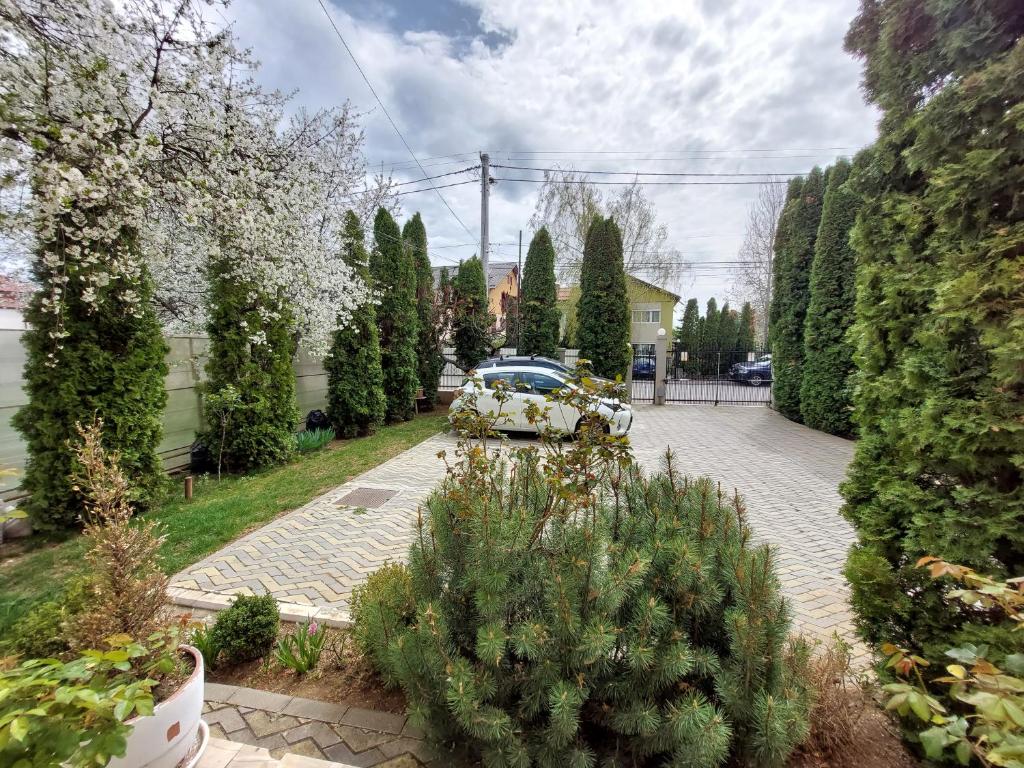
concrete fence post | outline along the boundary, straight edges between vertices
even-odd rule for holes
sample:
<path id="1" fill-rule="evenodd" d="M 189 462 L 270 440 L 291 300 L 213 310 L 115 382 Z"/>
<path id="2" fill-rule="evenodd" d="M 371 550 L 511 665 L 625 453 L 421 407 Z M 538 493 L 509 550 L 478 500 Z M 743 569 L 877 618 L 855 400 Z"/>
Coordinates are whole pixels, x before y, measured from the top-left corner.
<path id="1" fill-rule="evenodd" d="M 654 392 L 654 405 L 664 405 L 666 398 L 667 356 L 667 331 L 663 328 L 659 328 L 655 345 L 655 369 Z"/>

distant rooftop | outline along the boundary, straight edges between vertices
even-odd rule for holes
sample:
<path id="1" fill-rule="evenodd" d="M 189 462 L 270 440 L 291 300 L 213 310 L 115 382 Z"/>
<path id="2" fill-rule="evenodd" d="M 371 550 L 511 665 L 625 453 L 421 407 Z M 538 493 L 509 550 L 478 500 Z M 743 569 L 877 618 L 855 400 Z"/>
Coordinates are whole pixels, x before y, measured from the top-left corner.
<path id="1" fill-rule="evenodd" d="M 25 308 L 27 302 L 34 290 L 32 285 L 15 279 L 8 276 L 0 275 L 0 309 L 6 309 L 21 310 Z"/>
<path id="2" fill-rule="evenodd" d="M 508 273 L 518 268 L 518 262 L 490 261 L 488 265 L 487 288 L 489 292 L 492 289 L 507 276 Z M 432 266 L 433 281 L 435 286 L 438 285 L 442 269 L 447 269 L 450 278 L 454 278 L 459 265 L 444 265 L 440 266 Z"/>

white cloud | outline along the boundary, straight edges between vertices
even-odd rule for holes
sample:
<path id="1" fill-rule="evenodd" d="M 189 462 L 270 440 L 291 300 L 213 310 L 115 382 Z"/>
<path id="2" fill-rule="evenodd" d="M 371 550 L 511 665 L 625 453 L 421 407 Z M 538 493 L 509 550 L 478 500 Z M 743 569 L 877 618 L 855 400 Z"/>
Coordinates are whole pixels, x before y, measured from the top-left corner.
<path id="1" fill-rule="evenodd" d="M 467 41 L 465 29 L 401 29 L 406 0 L 376 3 L 372 16 L 342 3 L 328 7 L 374 87 L 419 157 L 491 151 L 492 162 L 505 162 L 512 152 L 526 150 L 555 152 L 533 157 L 536 165 L 573 162 L 579 168 L 712 172 L 802 172 L 869 143 L 874 138 L 876 114 L 864 104 L 858 91 L 859 65 L 842 50 L 842 40 L 857 0 L 817 0 L 796 5 L 775 0 L 548 0 L 526 3 L 474 0 L 463 8 L 478 23 L 480 38 Z M 348 99 L 366 111 L 367 153 L 370 161 L 401 164 L 395 174 L 405 181 L 416 178 L 405 151 L 340 44 L 315 0 L 244 0 L 230 7 L 239 37 L 263 61 L 262 81 L 283 90 L 299 89 L 300 103 L 322 107 Z M 672 245 L 696 261 L 735 259 L 754 186 L 662 187 L 648 188 L 672 234 Z M 477 240 L 479 209 L 478 187 L 471 184 L 442 191 L 474 236 L 467 235 L 432 192 L 403 197 L 404 210 L 423 212 L 436 262 L 473 254 L 476 248 L 436 248 Z M 499 183 L 493 190 L 491 230 L 499 258 L 514 258 L 518 229 L 526 230 L 537 189 L 534 185 Z M 730 280 L 721 270 L 703 270 L 677 289 L 685 295 L 724 296 Z M 752 152 L 748 150 L 849 147 L 852 149 L 791 152 Z M 440 174 L 463 166 L 441 159 L 427 169 Z M 493 47 L 484 31 L 508 36 L 508 43 Z M 630 153 L 601 155 L 565 154 L 584 150 Z M 455 0 L 438 0 L 449 13 Z"/>

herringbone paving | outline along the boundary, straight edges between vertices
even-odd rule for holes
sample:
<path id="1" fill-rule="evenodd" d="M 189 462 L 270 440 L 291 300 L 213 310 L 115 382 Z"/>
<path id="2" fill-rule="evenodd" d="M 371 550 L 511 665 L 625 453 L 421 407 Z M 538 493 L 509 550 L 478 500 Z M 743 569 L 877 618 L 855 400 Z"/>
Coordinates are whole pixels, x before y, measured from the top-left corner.
<path id="1" fill-rule="evenodd" d="M 852 626 L 842 565 L 855 533 L 837 513 L 841 502 L 837 489 L 852 455 L 853 443 L 796 425 L 765 407 L 637 405 L 631 440 L 637 460 L 650 471 L 659 468 L 665 449 L 672 448 L 679 470 L 690 475 L 707 475 L 720 482 L 728 493 L 737 488 L 746 499 L 749 521 L 757 538 L 775 545 L 783 588 L 792 603 L 796 628 L 812 636 L 826 638 L 835 632 L 852 640 Z M 445 466 L 436 453 L 454 448 L 453 437 L 439 434 L 231 544 L 172 578 L 172 594 L 177 602 L 202 608 L 224 607 L 232 594 L 269 592 L 297 614 L 344 622 L 352 589 L 387 560 L 402 560 L 412 539 L 418 506 L 444 475 Z M 371 510 L 337 504 L 341 498 L 358 488 L 398 491 L 387 502 Z"/>

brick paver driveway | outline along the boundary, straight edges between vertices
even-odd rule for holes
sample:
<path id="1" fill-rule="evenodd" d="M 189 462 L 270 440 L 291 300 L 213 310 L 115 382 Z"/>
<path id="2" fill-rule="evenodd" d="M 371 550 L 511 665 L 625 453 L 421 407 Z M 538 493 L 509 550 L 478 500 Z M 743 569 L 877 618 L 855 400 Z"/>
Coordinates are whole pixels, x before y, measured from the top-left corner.
<path id="1" fill-rule="evenodd" d="M 796 627 L 812 635 L 826 637 L 835 631 L 852 638 L 846 586 L 841 574 L 845 553 L 855 537 L 849 525 L 837 513 L 841 501 L 836 490 L 852 454 L 852 443 L 793 424 L 765 407 L 638 405 L 631 437 L 638 460 L 649 470 L 657 469 L 666 446 L 674 450 L 681 472 L 711 475 L 731 493 L 737 487 L 747 500 L 749 521 L 757 537 L 777 546 L 783 587 L 792 602 Z M 232 594 L 271 592 L 281 603 L 284 618 L 313 616 L 329 622 L 346 620 L 351 589 L 388 559 L 402 559 L 411 540 L 417 507 L 445 472 L 436 452 L 454 446 L 454 438 L 440 434 L 229 545 L 172 578 L 172 597 L 178 604 L 213 609 L 224 607 Z M 372 491 L 348 498 L 358 489 Z"/>

